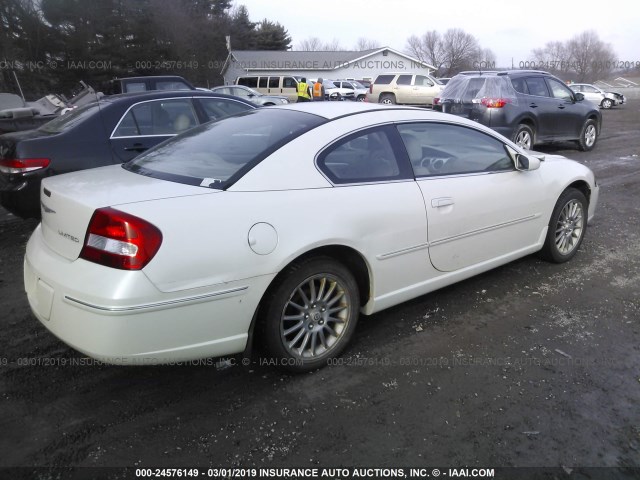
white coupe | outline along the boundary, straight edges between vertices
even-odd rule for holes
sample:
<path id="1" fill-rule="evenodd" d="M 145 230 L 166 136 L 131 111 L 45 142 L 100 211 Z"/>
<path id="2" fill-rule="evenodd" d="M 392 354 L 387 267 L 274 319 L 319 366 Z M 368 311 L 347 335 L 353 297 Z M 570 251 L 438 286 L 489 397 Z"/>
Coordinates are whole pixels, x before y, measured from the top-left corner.
<path id="1" fill-rule="evenodd" d="M 90 356 L 113 364 L 153 364 L 193 360 L 243 352 L 251 342 L 279 364 L 299 372 L 319 368 L 343 351 L 353 334 L 360 314 L 368 315 L 536 252 L 552 261 L 563 262 L 576 255 L 596 206 L 599 189 L 590 169 L 567 158 L 524 151 L 492 130 L 459 117 L 420 109 L 351 102 L 322 102 L 259 109 L 200 126 L 163 143 L 127 163 L 47 178 L 41 185 L 42 220 L 27 244 L 23 279 L 31 308 L 43 325 L 68 345 Z"/>

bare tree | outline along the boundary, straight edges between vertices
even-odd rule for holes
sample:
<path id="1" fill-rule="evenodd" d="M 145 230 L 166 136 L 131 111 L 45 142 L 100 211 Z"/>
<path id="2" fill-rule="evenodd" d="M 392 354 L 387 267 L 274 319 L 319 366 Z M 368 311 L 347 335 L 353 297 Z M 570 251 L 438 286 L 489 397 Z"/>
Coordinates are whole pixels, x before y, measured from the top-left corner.
<path id="1" fill-rule="evenodd" d="M 434 30 L 425 33 L 422 37 L 412 36 L 407 40 L 407 46 L 406 51 L 414 57 L 435 67 L 436 71 L 440 71 L 445 65 L 445 59 L 441 34 Z"/>
<path id="2" fill-rule="evenodd" d="M 447 66 L 447 76 L 450 76 L 461 71 L 474 68 L 475 64 L 481 56 L 481 49 L 477 40 L 470 34 L 456 28 L 447 30 L 443 36 L 442 40 L 445 62 Z"/>
<path id="3" fill-rule="evenodd" d="M 375 40 L 368 39 L 364 37 L 360 37 L 357 41 L 354 50 L 358 51 L 362 51 L 376 49 L 380 47 L 380 43 Z"/>
<path id="4" fill-rule="evenodd" d="M 301 41 L 296 45 L 296 50 L 305 51 L 317 51 L 322 50 L 322 41 L 317 37 L 310 37 Z"/>
<path id="5" fill-rule="evenodd" d="M 532 58 L 534 67 L 550 71 L 550 72 L 560 76 L 565 76 L 571 69 L 571 54 L 565 43 L 558 41 L 547 42 L 544 48 L 534 49 L 532 52 Z"/>
<path id="6" fill-rule="evenodd" d="M 567 48 L 571 55 L 573 62 L 573 66 L 579 81 L 595 81 L 600 77 L 605 76 L 613 70 L 613 60 L 616 54 L 610 44 L 603 42 L 595 31 L 590 30 L 581 33 L 573 37 L 567 44 Z"/>
<path id="7" fill-rule="evenodd" d="M 321 49 L 321 50 L 326 51 L 338 51 L 343 50 L 342 46 L 341 46 L 339 41 L 336 37 L 329 42 L 325 43 Z"/>

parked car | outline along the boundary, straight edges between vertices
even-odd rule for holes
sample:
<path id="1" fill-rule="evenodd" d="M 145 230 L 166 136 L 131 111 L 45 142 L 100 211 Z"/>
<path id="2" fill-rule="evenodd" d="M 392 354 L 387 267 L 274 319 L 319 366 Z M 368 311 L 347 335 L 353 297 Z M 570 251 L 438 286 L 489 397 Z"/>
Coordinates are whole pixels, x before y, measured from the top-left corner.
<path id="1" fill-rule="evenodd" d="M 440 77 L 438 78 L 439 82 L 443 85 L 446 85 L 450 80 L 452 78 L 448 77 Z"/>
<path id="2" fill-rule="evenodd" d="M 284 96 L 288 99 L 290 103 L 295 103 L 298 97 L 297 92 L 297 87 L 300 77 L 289 75 L 250 75 L 246 76 L 241 76 L 236 78 L 236 84 L 245 86 L 254 89 L 263 94 L 268 95 L 273 95 Z"/>
<path id="3" fill-rule="evenodd" d="M 582 93 L 586 99 L 605 109 L 609 109 L 613 106 L 625 104 L 625 98 L 623 94 L 616 92 L 607 92 L 594 85 L 588 84 L 581 84 L 573 83 L 568 86 L 575 92 Z"/>
<path id="4" fill-rule="evenodd" d="M 139 93 L 147 91 L 164 90 L 197 90 L 193 85 L 181 76 L 169 75 L 161 75 L 157 76 L 123 77 L 110 80 L 103 84 L 101 90 L 105 95 L 109 95 L 125 93 Z"/>
<path id="5" fill-rule="evenodd" d="M 173 91 L 115 95 L 104 97 L 98 101 L 73 110 L 45 124 L 37 129 L 0 135 L 0 204 L 9 211 L 21 217 L 40 217 L 40 183 L 43 178 L 63 173 L 129 161 L 138 154 L 163 141 L 196 125 L 249 109 L 256 108 L 254 104 L 234 97 L 211 93 L 188 91 Z"/>
<path id="6" fill-rule="evenodd" d="M 323 79 L 323 84 L 325 88 L 325 98 L 331 100 L 356 100 L 354 88 L 341 87 L 341 82 L 337 82 L 333 80 L 327 79 Z M 309 81 L 312 88 L 315 81 Z"/>
<path id="7" fill-rule="evenodd" d="M 337 87 L 342 89 L 353 90 L 354 94 L 353 99 L 357 101 L 365 101 L 368 91 L 368 87 L 366 87 L 362 84 L 357 81 L 351 80 L 345 80 L 333 80 L 332 83 Z"/>
<path id="8" fill-rule="evenodd" d="M 251 88 L 239 85 L 232 85 L 230 86 L 224 86 L 216 87 L 211 89 L 212 92 L 230 95 L 242 98 L 257 105 L 266 106 L 270 106 L 289 103 L 287 96 L 265 95 Z"/>
<path id="9" fill-rule="evenodd" d="M 432 105 L 435 97 L 439 97 L 443 86 L 436 78 L 422 74 L 413 74 L 404 72 L 402 73 L 387 73 L 379 75 L 370 86 L 366 101 L 375 103 L 392 104 L 417 105 Z"/>
<path id="10" fill-rule="evenodd" d="M 236 354 L 248 347 L 249 338 L 279 365 L 299 372 L 319 368 L 346 349 L 361 314 L 368 315 L 538 251 L 553 262 L 564 262 L 576 255 L 595 210 L 600 189 L 588 167 L 556 155 L 541 156 L 525 151 L 493 130 L 466 119 L 422 109 L 351 102 L 315 102 L 256 109 L 197 127 L 146 152 L 127 163 L 45 179 L 42 184 L 43 218 L 28 242 L 23 273 L 28 300 L 37 319 L 56 336 L 84 354 L 112 363 L 162 363 Z"/>
<path id="11" fill-rule="evenodd" d="M 576 141 L 580 150 L 587 151 L 593 149 L 596 144 L 601 127 L 601 114 L 597 106 L 585 99 L 581 93 L 575 93 L 556 77 L 546 72 L 525 70 L 512 70 L 496 72 L 464 72 L 452 78 L 436 101 L 437 107 L 443 112 L 465 117 L 490 127 L 510 139 L 523 148 L 530 149 L 537 144 L 564 141 Z"/>

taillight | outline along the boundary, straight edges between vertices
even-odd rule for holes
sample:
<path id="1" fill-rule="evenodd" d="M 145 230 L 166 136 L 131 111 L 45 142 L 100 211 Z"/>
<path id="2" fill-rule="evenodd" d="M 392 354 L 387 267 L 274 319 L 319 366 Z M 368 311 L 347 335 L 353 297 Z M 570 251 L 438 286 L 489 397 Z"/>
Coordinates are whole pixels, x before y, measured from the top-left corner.
<path id="1" fill-rule="evenodd" d="M 507 104 L 512 103 L 511 99 L 507 98 L 489 98 L 485 97 L 481 99 L 481 104 L 489 108 L 502 108 Z"/>
<path id="2" fill-rule="evenodd" d="M 162 242 L 162 235 L 159 229 L 145 220 L 112 208 L 103 208 L 95 211 L 90 221 L 80 258 L 109 267 L 126 270 L 139 270 L 145 267 L 158 251 Z"/>
<path id="3" fill-rule="evenodd" d="M 372 94 L 373 92 L 373 83 L 371 83 L 369 87 L 369 93 Z"/>
<path id="4" fill-rule="evenodd" d="M 440 98 L 436 97 L 434 97 L 433 101 L 433 105 L 438 105 L 440 102 Z"/>
<path id="5" fill-rule="evenodd" d="M 7 174 L 16 174 L 29 172 L 45 168 L 50 164 L 50 160 L 46 158 L 35 158 L 31 159 L 0 159 L 0 172 Z"/>

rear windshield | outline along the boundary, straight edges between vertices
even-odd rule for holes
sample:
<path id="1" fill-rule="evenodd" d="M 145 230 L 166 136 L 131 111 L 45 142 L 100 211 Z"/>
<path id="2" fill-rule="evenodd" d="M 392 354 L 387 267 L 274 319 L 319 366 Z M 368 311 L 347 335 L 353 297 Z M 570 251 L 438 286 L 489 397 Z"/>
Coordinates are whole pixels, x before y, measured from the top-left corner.
<path id="1" fill-rule="evenodd" d="M 142 154 L 124 165 L 126 169 L 144 175 L 187 184 L 219 189 L 226 189 L 267 156 L 296 137 L 326 121 L 326 119 L 309 113 L 271 108 L 253 110 L 203 125 L 175 137 Z"/>
<path id="2" fill-rule="evenodd" d="M 454 77 L 447 83 L 440 95 L 441 102 L 450 101 L 456 103 L 475 103 L 484 98 L 500 98 L 508 100 L 511 104 L 517 104 L 517 96 L 509 78 L 506 76 L 497 76 L 493 75 L 481 76 L 471 76 L 462 74 Z"/>
<path id="3" fill-rule="evenodd" d="M 95 113 L 99 111 L 98 103 L 91 103 L 72 110 L 52 120 L 41 126 L 38 130 L 48 133 L 60 133 L 69 130 L 93 115 Z"/>

